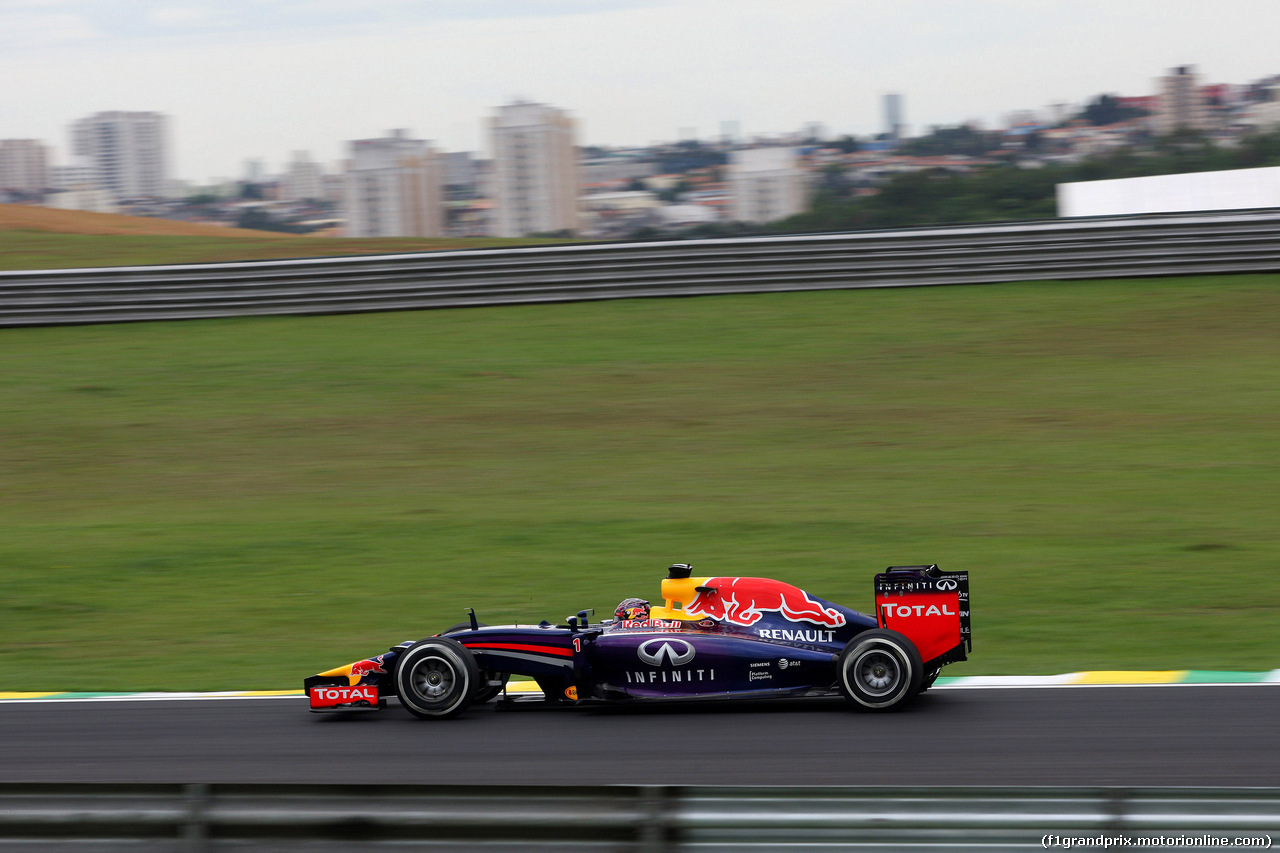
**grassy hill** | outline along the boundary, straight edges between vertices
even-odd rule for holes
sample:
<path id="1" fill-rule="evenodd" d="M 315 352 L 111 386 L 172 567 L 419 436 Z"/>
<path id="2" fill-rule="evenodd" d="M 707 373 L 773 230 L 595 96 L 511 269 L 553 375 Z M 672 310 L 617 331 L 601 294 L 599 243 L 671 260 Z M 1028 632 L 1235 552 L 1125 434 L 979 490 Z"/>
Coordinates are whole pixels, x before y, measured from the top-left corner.
<path id="1" fill-rule="evenodd" d="M 802 293 L 318 317 L 3 330 L 0 348 L 0 666 L 21 689 L 291 688 L 305 675 L 452 625 L 473 605 L 485 621 L 558 619 L 587 606 L 605 613 L 626 595 L 653 595 L 668 563 L 689 560 L 703 573 L 779 576 L 833 600 L 870 608 L 872 573 L 892 563 L 934 562 L 972 572 L 975 658 L 948 674 L 1056 672 L 1083 669 L 1268 669 L 1280 667 L 1280 533 L 1275 522 L 1280 473 L 1275 424 L 1280 421 L 1280 277 L 1256 276 Z"/>
<path id="2" fill-rule="evenodd" d="M 555 241 L 536 240 L 391 238 L 349 239 L 318 236 L 301 236 L 181 222 L 152 218 L 58 210 L 27 205 L 0 205 L 0 270 L 47 269 L 158 264 L 207 263 L 228 261 L 427 251 L 446 249 L 539 244 Z"/>
<path id="3" fill-rule="evenodd" d="M 239 229 L 154 218 L 56 209 L 32 205 L 0 204 L 0 231 L 20 230 L 50 233 L 88 235 L 180 236 L 231 237 L 276 240 L 290 236 L 268 232 Z"/>

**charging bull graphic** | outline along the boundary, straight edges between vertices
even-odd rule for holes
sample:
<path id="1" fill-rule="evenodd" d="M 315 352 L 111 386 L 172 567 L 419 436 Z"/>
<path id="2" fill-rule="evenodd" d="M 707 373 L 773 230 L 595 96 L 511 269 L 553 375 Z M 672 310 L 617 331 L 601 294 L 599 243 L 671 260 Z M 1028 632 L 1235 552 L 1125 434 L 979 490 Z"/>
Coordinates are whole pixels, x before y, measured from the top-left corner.
<path id="1" fill-rule="evenodd" d="M 845 625 L 845 616 L 837 610 L 825 607 L 809 598 L 808 594 L 796 587 L 771 579 L 714 577 L 697 588 L 697 596 L 684 608 L 685 612 L 695 616 L 702 615 L 749 627 L 759 621 L 765 612 L 777 612 L 791 622 L 809 622 L 835 628 Z"/>
<path id="2" fill-rule="evenodd" d="M 365 675 L 374 673 L 387 674 L 382 665 L 384 655 L 379 655 L 373 658 L 361 661 L 352 664 L 350 674 L 352 677 L 359 678 Z"/>

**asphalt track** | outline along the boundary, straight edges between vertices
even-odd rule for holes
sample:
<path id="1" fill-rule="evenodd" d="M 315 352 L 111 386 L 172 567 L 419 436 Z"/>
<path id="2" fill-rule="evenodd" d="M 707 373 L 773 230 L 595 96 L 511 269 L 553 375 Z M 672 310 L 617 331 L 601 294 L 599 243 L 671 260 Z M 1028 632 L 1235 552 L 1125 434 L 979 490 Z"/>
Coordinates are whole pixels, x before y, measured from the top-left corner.
<path id="1" fill-rule="evenodd" d="M 1014 689 L 951 688 L 932 691 L 907 710 L 887 715 L 851 712 L 840 700 L 730 706 L 721 704 L 620 709 L 500 710 L 484 706 L 452 721 L 418 722 L 393 703 L 385 711 L 348 718 L 309 714 L 302 698 L 201 701 L 14 702 L 0 705 L 0 782 L 455 783 L 943 785 L 1280 786 L 1280 684 L 1268 685 Z"/>

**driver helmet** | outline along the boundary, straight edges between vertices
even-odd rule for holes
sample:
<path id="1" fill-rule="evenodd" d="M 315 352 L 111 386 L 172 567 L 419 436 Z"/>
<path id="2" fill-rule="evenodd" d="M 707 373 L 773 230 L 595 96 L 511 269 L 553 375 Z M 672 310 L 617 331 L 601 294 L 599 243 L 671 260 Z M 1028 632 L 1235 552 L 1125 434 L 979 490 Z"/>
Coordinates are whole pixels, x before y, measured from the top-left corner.
<path id="1" fill-rule="evenodd" d="M 648 620 L 650 613 L 650 603 L 640 598 L 627 598 L 620 603 L 615 611 L 615 619 L 619 621 L 639 621 Z"/>

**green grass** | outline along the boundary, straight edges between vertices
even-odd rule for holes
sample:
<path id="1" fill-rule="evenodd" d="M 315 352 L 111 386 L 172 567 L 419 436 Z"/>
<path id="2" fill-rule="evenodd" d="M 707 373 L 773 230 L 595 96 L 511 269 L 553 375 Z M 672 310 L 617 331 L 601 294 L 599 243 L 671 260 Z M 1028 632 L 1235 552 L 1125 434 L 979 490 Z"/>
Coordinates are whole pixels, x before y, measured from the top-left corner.
<path id="1" fill-rule="evenodd" d="M 0 230 L 0 270 L 52 269 L 164 264 L 207 263 L 233 261 L 430 251 L 435 250 L 539 245 L 565 241 L 524 239 L 474 238 L 458 239 L 382 238 L 358 239 L 265 235 L 261 238 L 245 237 L 96 234 L 71 234 L 29 230 Z"/>
<path id="2" fill-rule="evenodd" d="M 341 316 L 0 330 L 0 658 L 10 690 L 272 688 L 460 621 L 469 605 L 487 622 L 563 617 L 586 606 L 607 612 L 625 595 L 655 595 L 667 563 L 690 560 L 700 573 L 778 576 L 838 602 L 871 608 L 871 574 L 889 564 L 933 561 L 972 573 L 974 657 L 949 675 L 1112 669 L 1258 670 L 1280 667 L 1280 276 L 803 293 Z"/>

